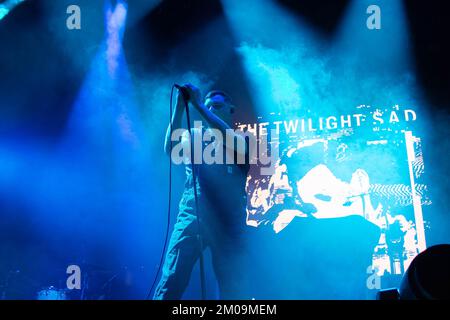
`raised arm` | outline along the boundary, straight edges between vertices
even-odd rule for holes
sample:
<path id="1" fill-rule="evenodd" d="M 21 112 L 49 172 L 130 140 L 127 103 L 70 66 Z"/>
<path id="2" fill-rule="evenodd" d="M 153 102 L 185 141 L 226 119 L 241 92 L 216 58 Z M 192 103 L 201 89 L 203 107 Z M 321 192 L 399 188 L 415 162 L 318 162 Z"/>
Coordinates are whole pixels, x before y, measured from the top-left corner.
<path id="1" fill-rule="evenodd" d="M 182 127 L 182 119 L 185 106 L 184 103 L 182 96 L 179 92 L 177 95 L 176 102 L 176 106 L 175 106 L 171 121 L 172 125 L 172 132 Z M 171 130 L 170 122 L 167 128 L 165 137 L 164 150 L 166 154 L 170 156 L 171 131 Z"/>
<path id="2" fill-rule="evenodd" d="M 192 85 L 188 84 L 183 87 L 186 87 L 189 93 L 190 97 L 190 101 L 192 104 L 211 128 L 218 129 L 222 134 L 224 138 L 223 144 L 224 142 L 225 147 L 235 152 L 239 155 L 243 155 L 244 156 L 248 154 L 249 150 L 248 146 L 243 136 L 235 133 L 233 129 L 224 121 L 207 108 L 204 104 L 202 100 L 200 90 L 196 87 Z M 237 141 L 237 146 L 244 146 L 244 148 L 238 148 L 236 150 L 234 145 L 227 145 L 226 137 L 227 133 L 229 135 L 231 134 L 233 139 L 231 141 Z"/>

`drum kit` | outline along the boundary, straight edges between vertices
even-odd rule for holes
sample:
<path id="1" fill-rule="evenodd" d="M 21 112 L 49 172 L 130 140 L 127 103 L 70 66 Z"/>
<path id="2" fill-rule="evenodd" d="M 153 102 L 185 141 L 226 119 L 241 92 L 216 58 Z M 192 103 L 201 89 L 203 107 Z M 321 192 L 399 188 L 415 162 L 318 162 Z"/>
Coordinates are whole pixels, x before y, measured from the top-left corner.
<path id="1" fill-rule="evenodd" d="M 145 271 L 143 267 L 136 269 L 130 269 L 123 267 L 117 270 L 110 270 L 102 267 L 85 264 L 81 265 L 82 275 L 82 282 L 81 289 L 75 290 L 67 288 L 66 283 L 66 276 L 65 269 L 61 268 L 56 274 L 60 274 L 59 279 L 49 281 L 41 279 L 33 279 L 24 274 L 27 272 L 9 272 L 5 279 L 0 279 L 0 300 L 99 300 L 121 298 L 116 296 L 123 291 L 136 285 L 135 281 L 143 276 Z"/>
<path id="2" fill-rule="evenodd" d="M 40 291 L 37 293 L 36 300 L 68 300 L 67 295 L 67 293 L 68 289 L 58 289 L 52 286 L 49 287 L 45 288 L 44 288 Z"/>
<path id="3" fill-rule="evenodd" d="M 17 271 L 7 273 L 6 279 L 2 282 L 0 282 L 0 300 L 69 300 L 69 290 L 67 288 L 63 289 L 58 288 L 52 285 L 43 287 L 41 283 L 35 279 L 33 279 L 24 274 L 26 272 Z"/>

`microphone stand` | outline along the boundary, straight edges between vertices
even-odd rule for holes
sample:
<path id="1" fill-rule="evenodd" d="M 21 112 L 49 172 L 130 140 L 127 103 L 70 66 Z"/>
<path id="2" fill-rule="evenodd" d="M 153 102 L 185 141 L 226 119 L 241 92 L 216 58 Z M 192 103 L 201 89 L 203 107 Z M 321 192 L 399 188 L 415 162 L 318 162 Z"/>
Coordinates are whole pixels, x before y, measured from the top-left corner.
<path id="1" fill-rule="evenodd" d="M 200 249 L 199 258 L 200 275 L 201 293 L 201 299 L 206 301 L 206 293 L 205 282 L 206 284 L 204 267 L 203 240 L 201 226 L 198 207 L 198 202 L 197 183 L 196 168 L 194 164 L 194 153 L 193 136 L 191 131 L 190 118 L 188 104 L 189 96 L 183 87 L 176 85 L 182 95 L 185 106 L 188 130 L 190 138 L 191 156 L 190 154 L 191 161 L 193 180 L 194 193 L 195 207 L 195 213 L 197 220 L 197 225 L 198 229 L 197 238 L 199 245 L 199 251 Z"/>

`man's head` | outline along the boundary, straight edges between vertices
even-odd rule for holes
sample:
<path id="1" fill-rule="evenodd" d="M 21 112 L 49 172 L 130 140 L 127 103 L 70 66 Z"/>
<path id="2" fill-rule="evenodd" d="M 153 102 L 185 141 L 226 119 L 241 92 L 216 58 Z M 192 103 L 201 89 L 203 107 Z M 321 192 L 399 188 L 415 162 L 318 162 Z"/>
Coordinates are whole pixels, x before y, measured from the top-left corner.
<path id="1" fill-rule="evenodd" d="M 229 125 L 232 126 L 232 121 L 233 115 L 235 108 L 232 104 L 231 97 L 226 93 L 222 91 L 217 90 L 213 90 L 208 93 L 205 97 L 205 101 L 204 103 L 207 108 Z"/>

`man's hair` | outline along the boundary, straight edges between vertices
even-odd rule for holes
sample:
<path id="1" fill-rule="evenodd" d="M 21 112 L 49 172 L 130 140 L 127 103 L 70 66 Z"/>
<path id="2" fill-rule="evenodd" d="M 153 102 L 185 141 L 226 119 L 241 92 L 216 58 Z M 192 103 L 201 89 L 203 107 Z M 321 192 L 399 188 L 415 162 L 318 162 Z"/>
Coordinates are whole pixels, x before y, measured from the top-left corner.
<path id="1" fill-rule="evenodd" d="M 224 99 L 230 106 L 231 113 L 234 113 L 235 107 L 232 103 L 232 98 L 226 92 L 219 90 L 211 90 L 213 91 L 209 91 L 205 97 L 205 101 L 206 100 L 218 95 L 223 97 Z"/>
<path id="2" fill-rule="evenodd" d="M 218 90 L 213 90 L 209 92 L 208 92 L 206 96 L 205 95 L 205 100 L 213 97 L 214 96 L 220 95 L 221 96 L 225 99 L 226 102 L 231 104 L 232 100 L 231 98 L 226 92 Z"/>

